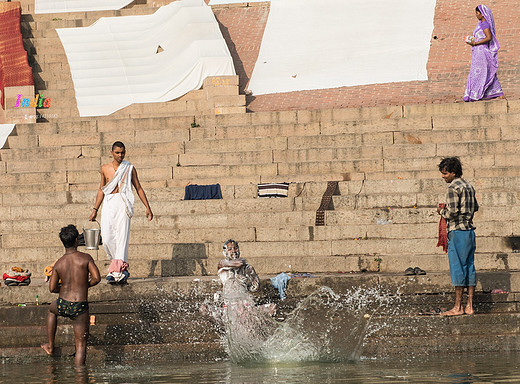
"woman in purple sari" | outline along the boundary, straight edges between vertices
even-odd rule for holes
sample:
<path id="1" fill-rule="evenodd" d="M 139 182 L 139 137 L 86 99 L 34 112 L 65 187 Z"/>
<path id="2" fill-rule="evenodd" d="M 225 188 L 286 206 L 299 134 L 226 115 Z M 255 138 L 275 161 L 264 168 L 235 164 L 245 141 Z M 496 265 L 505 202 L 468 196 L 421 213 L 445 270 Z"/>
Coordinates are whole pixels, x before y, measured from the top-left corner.
<path id="1" fill-rule="evenodd" d="M 497 55 L 500 45 L 496 37 L 496 33 L 494 21 L 491 10 L 486 5 L 479 5 L 476 9 L 476 16 L 479 21 L 473 33 L 473 36 L 466 40 L 466 43 L 472 46 L 472 60 L 463 101 L 475 101 L 485 99 L 490 99 L 503 96 L 503 91 L 497 77 L 498 61 Z"/>

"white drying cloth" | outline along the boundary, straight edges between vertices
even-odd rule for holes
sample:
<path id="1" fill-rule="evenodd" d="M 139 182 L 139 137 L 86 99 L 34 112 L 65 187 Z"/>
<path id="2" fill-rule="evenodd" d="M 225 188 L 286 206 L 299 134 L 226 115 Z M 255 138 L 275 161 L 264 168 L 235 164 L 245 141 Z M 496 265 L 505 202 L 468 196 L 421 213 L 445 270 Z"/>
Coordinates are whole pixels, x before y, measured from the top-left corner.
<path id="1" fill-rule="evenodd" d="M 427 80 L 426 66 L 428 58 L 436 0 L 272 0 L 270 11 L 259 54 L 248 88 L 256 95 L 263 94 L 403 81 Z"/>
<path id="2" fill-rule="evenodd" d="M 0 148 L 3 148 L 7 140 L 7 139 L 13 130 L 15 126 L 15 124 L 0 124 Z"/>
<path id="3" fill-rule="evenodd" d="M 162 102 L 172 100 L 201 87 L 204 79 L 209 76 L 235 75 L 232 59 L 212 11 L 202 0 L 180 0 L 163 7 L 151 15 L 102 18 L 88 28 L 57 29 L 69 62 L 80 116 L 97 116 L 108 115 L 133 103 Z"/>
<path id="4" fill-rule="evenodd" d="M 135 199 L 132 190 L 132 185 L 131 181 L 133 168 L 132 164 L 125 160 L 123 160 L 116 171 L 114 176 L 109 183 L 107 183 L 102 189 L 106 199 L 117 187 L 125 206 L 126 214 L 130 219 L 133 215 L 133 207 Z"/>
<path id="5" fill-rule="evenodd" d="M 134 0 L 35 0 L 35 13 L 37 14 L 70 12 L 91 11 L 116 10 L 121 9 L 133 1 Z"/>
<path id="6" fill-rule="evenodd" d="M 264 2 L 268 2 L 271 0 L 210 0 L 209 4 L 210 6 L 214 5 L 227 4 L 240 4 L 245 3 Z"/>

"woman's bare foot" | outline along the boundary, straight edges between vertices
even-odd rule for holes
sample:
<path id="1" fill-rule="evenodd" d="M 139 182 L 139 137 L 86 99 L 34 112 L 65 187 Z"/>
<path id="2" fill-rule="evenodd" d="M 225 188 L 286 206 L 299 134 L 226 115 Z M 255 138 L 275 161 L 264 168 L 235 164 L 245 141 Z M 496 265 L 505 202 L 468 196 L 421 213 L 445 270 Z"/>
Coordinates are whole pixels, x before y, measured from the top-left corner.
<path id="1" fill-rule="evenodd" d="M 46 344 L 42 344 L 41 347 L 46 353 L 46 354 L 50 356 L 53 352 L 53 348 L 50 347 L 48 343 L 44 343 Z"/>
<path id="2" fill-rule="evenodd" d="M 440 316 L 457 316 L 465 314 L 463 313 L 465 312 L 461 309 L 453 308 L 453 309 L 441 313 Z"/>

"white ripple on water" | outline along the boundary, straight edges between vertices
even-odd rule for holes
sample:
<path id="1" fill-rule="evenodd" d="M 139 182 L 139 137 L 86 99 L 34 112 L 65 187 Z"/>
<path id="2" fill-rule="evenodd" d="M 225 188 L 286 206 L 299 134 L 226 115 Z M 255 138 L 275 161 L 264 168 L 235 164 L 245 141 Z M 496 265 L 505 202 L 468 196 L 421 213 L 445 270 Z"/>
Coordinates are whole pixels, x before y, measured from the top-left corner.
<path id="1" fill-rule="evenodd" d="M 383 307 L 390 308 L 397 299 L 381 292 L 379 288 L 359 288 L 340 295 L 335 293 L 329 287 L 321 287 L 302 301 L 289 315 L 283 323 L 276 322 L 261 306 L 256 306 L 248 293 L 236 293 L 224 297 L 225 307 L 224 320 L 226 332 L 224 337 L 231 360 L 238 363 L 249 362 L 280 362 L 337 361 L 355 360 L 359 359 L 363 342 L 373 315 Z"/>

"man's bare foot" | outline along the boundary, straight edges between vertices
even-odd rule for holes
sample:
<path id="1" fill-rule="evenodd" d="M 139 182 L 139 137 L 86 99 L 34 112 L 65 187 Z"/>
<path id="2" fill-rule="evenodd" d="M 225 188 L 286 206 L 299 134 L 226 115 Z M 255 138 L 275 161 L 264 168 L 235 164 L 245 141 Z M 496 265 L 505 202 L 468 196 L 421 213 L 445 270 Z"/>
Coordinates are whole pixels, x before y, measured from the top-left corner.
<path id="1" fill-rule="evenodd" d="M 52 356 L 53 351 L 54 350 L 50 347 L 48 343 L 44 343 L 46 344 L 42 344 L 41 347 L 46 353 L 46 354 L 50 356 L 51 354 Z"/>
<path id="2" fill-rule="evenodd" d="M 467 306 L 465 310 L 465 314 L 469 315 L 473 315 L 474 313 L 473 307 L 469 307 Z"/>
<path id="3" fill-rule="evenodd" d="M 441 313 L 440 316 L 455 316 L 464 315 L 464 311 L 462 309 L 458 309 L 454 308 L 453 309 Z"/>

